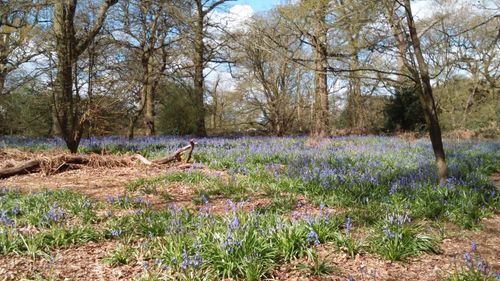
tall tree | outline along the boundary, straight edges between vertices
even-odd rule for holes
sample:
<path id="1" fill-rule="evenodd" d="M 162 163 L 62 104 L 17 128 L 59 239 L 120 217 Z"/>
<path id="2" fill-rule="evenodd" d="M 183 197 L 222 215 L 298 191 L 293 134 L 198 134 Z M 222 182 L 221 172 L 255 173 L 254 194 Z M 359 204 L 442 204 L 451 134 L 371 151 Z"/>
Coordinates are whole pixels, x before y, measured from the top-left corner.
<path id="1" fill-rule="evenodd" d="M 330 116 L 330 110 L 328 88 L 328 66 L 329 50 L 328 33 L 330 26 L 328 20 L 330 9 L 330 1 L 324 0 L 313 0 L 309 1 L 301 1 L 297 4 L 287 5 L 279 7 L 279 11 L 283 18 L 288 24 L 289 32 L 296 35 L 305 48 L 310 50 L 309 58 L 302 56 L 293 58 L 293 54 L 287 53 L 296 62 L 312 70 L 314 74 L 314 85 L 315 89 L 313 111 L 313 115 L 312 134 L 319 137 L 329 134 Z M 280 47 L 286 50 L 286 45 Z"/>
<path id="2" fill-rule="evenodd" d="M 210 15 L 212 11 L 223 4 L 233 0 L 192 0 L 194 5 L 194 14 L 190 24 L 192 34 L 191 38 L 194 50 L 192 59 L 194 68 L 193 78 L 194 90 L 194 104 L 197 109 L 196 124 L 196 129 L 195 134 L 199 136 L 207 136 L 205 120 L 206 111 L 204 102 L 205 84 L 205 76 L 204 71 L 208 63 L 213 59 L 214 49 L 207 46 L 206 41 L 208 34 L 208 27 L 213 26 L 210 22 Z"/>
<path id="3" fill-rule="evenodd" d="M 447 179 L 447 168 L 444 151 L 441 132 L 436 105 L 434 100 L 432 87 L 428 67 L 422 51 L 419 35 L 417 31 L 410 4 L 410 0 L 395 1 L 391 0 L 385 0 L 386 14 L 392 29 L 393 35 L 403 63 L 417 85 L 421 103 L 429 130 L 429 133 L 435 157 L 437 168 L 437 173 L 440 184 L 445 184 Z M 402 13 L 397 13 L 402 9 Z"/>
<path id="4" fill-rule="evenodd" d="M 134 130 L 138 119 L 142 114 L 147 135 L 152 135 L 156 134 L 155 115 L 156 93 L 158 89 L 159 83 L 163 77 L 168 66 L 169 58 L 173 57 L 173 45 L 178 39 L 172 30 L 175 25 L 170 15 L 169 9 L 170 3 L 156 0 L 151 1 L 129 0 L 125 0 L 120 2 L 119 9 L 119 15 L 116 20 L 118 29 L 111 33 L 116 33 L 115 42 L 119 48 L 121 48 L 126 57 L 125 76 L 130 78 L 128 82 L 131 84 L 138 83 L 140 88 L 139 93 L 139 103 L 129 118 L 130 118 L 129 132 L 129 138 L 133 138 Z"/>
<path id="5" fill-rule="evenodd" d="M 68 148 L 72 153 L 76 153 L 87 121 L 88 116 L 82 112 L 81 105 L 81 97 L 78 91 L 74 92 L 75 71 L 74 70 L 79 57 L 88 47 L 91 43 L 93 39 L 99 32 L 105 20 L 107 12 L 112 5 L 116 4 L 118 0 L 104 0 L 99 10 L 93 27 L 87 32 L 83 31 L 77 32 L 75 24 L 75 18 L 78 0 L 57 0 L 54 5 L 53 24 L 53 28 L 56 41 L 57 67 L 57 72 L 55 81 L 53 98 L 55 115 L 58 127 Z"/>
<path id="6" fill-rule="evenodd" d="M 275 17 L 270 19 L 264 18 L 255 18 L 253 23 L 242 40 L 240 40 L 242 46 L 238 62 L 245 70 L 244 74 L 239 75 L 250 85 L 255 84 L 247 93 L 249 102 L 259 108 L 264 117 L 263 124 L 273 133 L 279 136 L 291 132 L 299 121 L 297 117 L 298 100 L 301 94 L 300 90 L 302 75 L 302 69 L 295 64 L 289 56 L 283 56 L 277 49 L 284 45 L 289 52 L 301 52 L 300 44 L 292 37 L 285 35 L 282 23 Z"/>

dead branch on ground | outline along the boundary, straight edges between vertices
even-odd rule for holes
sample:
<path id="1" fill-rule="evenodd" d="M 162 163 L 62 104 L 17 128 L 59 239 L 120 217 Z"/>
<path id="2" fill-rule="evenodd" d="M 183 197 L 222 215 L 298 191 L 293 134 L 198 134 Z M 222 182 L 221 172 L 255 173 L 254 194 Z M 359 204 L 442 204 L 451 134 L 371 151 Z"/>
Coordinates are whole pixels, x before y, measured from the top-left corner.
<path id="1" fill-rule="evenodd" d="M 184 165 L 190 165 L 188 163 L 191 159 L 192 153 L 196 144 L 194 140 L 190 140 L 189 145 L 180 148 L 171 155 L 164 158 L 153 160 L 149 160 L 140 154 L 136 154 L 131 157 L 123 158 L 123 157 L 99 155 L 95 154 L 91 155 L 62 155 L 50 158 L 40 158 L 27 161 L 17 166 L 0 169 L 0 179 L 3 179 L 18 175 L 22 175 L 32 173 L 41 172 L 45 175 L 49 175 L 63 172 L 68 170 L 81 168 L 85 166 L 96 167 L 125 167 L 133 165 L 132 160 L 137 160 L 146 165 L 163 165 L 176 162 L 182 162 L 182 155 L 189 152 Z"/>

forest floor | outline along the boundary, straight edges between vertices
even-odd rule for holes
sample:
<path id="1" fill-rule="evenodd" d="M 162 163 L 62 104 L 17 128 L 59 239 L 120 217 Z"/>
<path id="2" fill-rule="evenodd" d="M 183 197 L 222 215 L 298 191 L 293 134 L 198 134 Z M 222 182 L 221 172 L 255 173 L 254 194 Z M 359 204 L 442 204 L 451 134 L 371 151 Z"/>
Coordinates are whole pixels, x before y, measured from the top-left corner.
<path id="1" fill-rule="evenodd" d="M 489 262 L 491 271 L 500 273 L 500 213 L 497 212 L 482 220 L 480 229 L 470 230 L 461 229 L 452 224 L 444 223 L 441 227 L 440 254 L 431 254 L 427 253 L 399 262 L 388 261 L 374 254 L 363 251 L 352 257 L 339 250 L 333 245 L 327 243 L 317 246 L 319 256 L 331 270 L 319 276 L 314 276 L 308 271 L 302 269 L 301 265 L 312 262 L 305 256 L 277 267 L 272 274 L 273 280 L 346 280 L 348 275 L 356 280 L 441 280 L 464 265 L 464 253 L 470 249 L 472 241 L 476 243 L 482 258 Z M 0 256 L 0 280 L 18 280 L 23 278 L 34 279 L 40 277 L 59 280 L 126 280 L 143 277 L 145 269 L 139 261 L 121 265 L 112 266 L 103 262 L 108 253 L 117 248 L 118 240 L 102 240 L 52 249 L 48 255 L 33 256 L 13 254 Z M 37 174 L 22 175 L 0 180 L 0 188 L 17 189 L 27 193 L 50 189 L 65 189 L 82 194 L 98 201 L 105 202 L 110 196 L 115 197 L 136 192 L 130 188 L 130 183 L 142 179 L 148 179 L 171 173 L 183 172 L 174 166 L 166 167 L 147 167 L 140 164 L 128 167 L 109 167 L 95 168 L 89 167 L 48 176 Z M 161 208 L 174 203 L 179 206 L 197 210 L 201 206 L 196 203 L 197 191 L 192 185 L 176 182 L 172 182 L 155 186 L 155 192 L 141 193 L 142 197 L 155 208 Z M 36 157 L 47 157 L 57 155 L 59 151 L 32 153 L 4 149 L 0 155 L 0 163 L 8 163 L 12 165 Z M 319 208 L 310 202 L 305 197 L 298 195 L 297 203 L 289 212 L 289 216 L 303 216 L 320 212 Z M 268 206 L 273 201 L 265 193 L 249 191 L 245 208 L 251 210 Z M 227 207 L 227 199 L 224 195 L 211 198 L 211 209 L 213 213 L 222 213 Z M 206 168 L 200 168 L 199 172 L 209 175 L 216 174 L 226 181 L 229 177 L 226 171 Z M 500 190 L 500 172 L 491 176 L 492 183 Z M 331 208 L 327 211 L 340 214 L 344 210 Z M 362 241 L 365 234 L 361 230 L 358 234 Z"/>

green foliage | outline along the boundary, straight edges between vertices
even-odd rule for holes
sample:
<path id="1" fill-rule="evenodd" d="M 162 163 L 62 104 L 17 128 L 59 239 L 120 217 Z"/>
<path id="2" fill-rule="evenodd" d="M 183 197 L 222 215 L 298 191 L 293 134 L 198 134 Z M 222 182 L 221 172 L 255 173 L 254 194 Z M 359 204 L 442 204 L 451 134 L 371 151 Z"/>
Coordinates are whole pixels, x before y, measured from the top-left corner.
<path id="1" fill-rule="evenodd" d="M 195 107 L 194 104 L 195 94 L 193 89 L 189 86 L 170 83 L 160 87 L 161 91 L 160 96 L 160 107 L 158 111 L 157 119 L 158 129 L 161 134 L 170 135 L 187 135 L 195 133 L 196 126 L 195 123 L 195 119 L 200 109 Z"/>
<path id="2" fill-rule="evenodd" d="M 402 215 L 396 215 L 395 222 L 387 221 L 381 223 L 374 228 L 374 233 L 371 242 L 371 246 L 374 252 L 391 261 L 397 261 L 404 260 L 409 257 L 418 255 L 422 252 L 440 253 L 434 237 L 428 235 L 422 234 L 422 228 L 416 224 L 405 222 L 400 220 Z"/>
<path id="3" fill-rule="evenodd" d="M 307 264 L 302 263 L 298 265 L 298 268 L 302 270 L 308 271 L 310 275 L 317 276 L 323 275 L 335 271 L 340 271 L 336 268 L 332 267 L 328 265 L 325 261 L 321 260 L 317 253 L 316 249 L 308 249 L 307 251 L 307 255 L 308 261 L 311 263 Z"/>
<path id="4" fill-rule="evenodd" d="M 399 89 L 397 89 L 394 95 L 386 106 L 385 111 L 387 117 L 386 126 L 389 130 L 395 130 L 410 131 L 421 130 L 425 125 L 424 113 L 420 102 L 418 90 L 414 87 L 410 86 L 406 86 Z"/>
<path id="5" fill-rule="evenodd" d="M 27 85 L 14 92 L 4 96 L 0 100 L 0 135 L 12 135 L 35 136 L 46 136 L 50 134 L 51 126 L 52 122 L 50 113 L 51 111 L 51 96 L 42 90 L 30 85 Z"/>
<path id="6" fill-rule="evenodd" d="M 134 250 L 132 247 L 125 245 L 120 245 L 118 248 L 113 250 L 104 257 L 103 261 L 107 264 L 114 266 L 123 265 L 131 263 L 134 259 L 133 252 L 134 254 Z"/>
<path id="7" fill-rule="evenodd" d="M 490 83 L 484 80 L 480 80 L 474 81 L 473 77 L 458 76 L 453 77 L 438 87 L 434 91 L 436 101 L 441 110 L 440 119 L 442 126 L 445 130 L 466 129 L 480 131 L 484 131 L 486 136 L 495 137 L 495 132 L 498 137 L 498 125 L 500 121 L 500 104 L 498 101 L 498 90 L 492 87 Z"/>

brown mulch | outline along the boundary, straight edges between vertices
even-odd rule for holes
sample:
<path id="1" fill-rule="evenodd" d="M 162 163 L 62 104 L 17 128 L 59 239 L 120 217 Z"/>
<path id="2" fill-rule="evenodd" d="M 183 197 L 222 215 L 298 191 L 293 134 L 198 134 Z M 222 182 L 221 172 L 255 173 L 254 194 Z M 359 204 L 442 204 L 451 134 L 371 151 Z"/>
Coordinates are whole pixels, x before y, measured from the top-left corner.
<path id="1" fill-rule="evenodd" d="M 114 267 L 104 264 L 102 260 L 109 252 L 116 248 L 119 242 L 115 241 L 107 241 L 99 243 L 92 242 L 79 246 L 73 246 L 62 249 L 58 249 L 52 252 L 50 257 L 33 259 L 25 256 L 18 256 L 14 255 L 0 256 L 0 280 L 19 280 L 25 278 L 33 278 L 38 275 L 47 279 L 53 278 L 56 280 L 130 280 L 131 277 L 140 275 L 143 270 L 142 265 L 135 263 Z"/>

